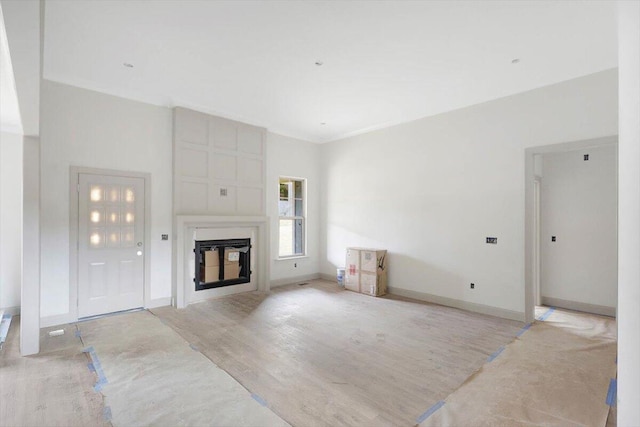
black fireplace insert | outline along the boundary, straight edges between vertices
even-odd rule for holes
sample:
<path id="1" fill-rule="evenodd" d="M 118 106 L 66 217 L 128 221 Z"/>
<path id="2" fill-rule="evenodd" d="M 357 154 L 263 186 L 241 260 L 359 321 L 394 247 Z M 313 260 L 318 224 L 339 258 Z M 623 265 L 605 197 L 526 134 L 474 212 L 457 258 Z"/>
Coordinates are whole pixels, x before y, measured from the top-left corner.
<path id="1" fill-rule="evenodd" d="M 195 276 L 194 280 L 196 291 L 246 283 L 250 282 L 251 272 L 250 268 L 251 244 L 250 239 L 207 240 L 195 242 Z"/>

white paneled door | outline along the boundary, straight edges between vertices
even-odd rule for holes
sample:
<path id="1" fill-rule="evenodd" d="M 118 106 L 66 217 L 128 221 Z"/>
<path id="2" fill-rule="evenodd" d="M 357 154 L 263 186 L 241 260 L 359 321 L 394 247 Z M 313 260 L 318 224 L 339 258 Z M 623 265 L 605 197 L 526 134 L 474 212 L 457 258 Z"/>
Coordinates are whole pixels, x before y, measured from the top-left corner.
<path id="1" fill-rule="evenodd" d="M 78 249 L 78 317 L 80 318 L 142 307 L 144 303 L 144 204 L 145 196 L 144 179 L 138 178 L 85 174 L 79 174 Z"/>

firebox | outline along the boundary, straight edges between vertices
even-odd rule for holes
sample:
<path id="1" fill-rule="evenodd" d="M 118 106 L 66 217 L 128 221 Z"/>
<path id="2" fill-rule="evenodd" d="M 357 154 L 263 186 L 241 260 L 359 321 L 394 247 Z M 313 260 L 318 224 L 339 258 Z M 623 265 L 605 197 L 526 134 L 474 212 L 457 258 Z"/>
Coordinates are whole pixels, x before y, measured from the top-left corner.
<path id="1" fill-rule="evenodd" d="M 250 282 L 251 270 L 251 244 L 250 239 L 241 239 L 213 240 L 195 241 L 195 291 L 246 283 Z"/>

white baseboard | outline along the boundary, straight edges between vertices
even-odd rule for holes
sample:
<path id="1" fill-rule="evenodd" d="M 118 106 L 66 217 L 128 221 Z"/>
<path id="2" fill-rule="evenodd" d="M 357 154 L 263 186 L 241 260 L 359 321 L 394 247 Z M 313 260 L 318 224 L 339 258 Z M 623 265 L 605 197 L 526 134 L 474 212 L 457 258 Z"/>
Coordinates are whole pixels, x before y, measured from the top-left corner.
<path id="1" fill-rule="evenodd" d="M 172 298 L 170 297 L 166 297 L 162 298 L 158 298 L 149 300 L 145 307 L 147 309 L 151 309 L 171 305 L 171 302 Z"/>
<path id="2" fill-rule="evenodd" d="M 388 287 L 388 292 L 392 294 L 445 306 L 456 308 L 469 311 L 493 316 L 523 322 L 525 321 L 525 313 L 500 308 L 472 302 L 458 300 L 451 298 L 434 295 L 417 291 L 403 289 L 392 287 Z"/>
<path id="3" fill-rule="evenodd" d="M 40 320 L 40 328 L 55 326 L 72 323 L 77 321 L 77 319 L 69 313 L 64 314 L 56 315 L 41 317 Z"/>
<path id="4" fill-rule="evenodd" d="M 8 315 L 15 316 L 20 314 L 20 306 L 14 306 L 10 307 L 5 307 L 0 309 L 5 315 Z"/>
<path id="5" fill-rule="evenodd" d="M 293 284 L 297 284 L 305 282 L 312 280 L 319 279 L 321 275 L 318 273 L 312 273 L 314 274 L 304 275 L 274 280 L 270 281 L 270 288 L 273 288 Z"/>
<path id="6" fill-rule="evenodd" d="M 320 273 L 320 279 L 337 283 L 337 277 L 334 275 L 324 273 Z"/>
<path id="7" fill-rule="evenodd" d="M 573 301 L 550 297 L 541 296 L 541 302 L 543 305 L 555 307 L 601 315 L 612 317 L 616 317 L 616 307 L 612 307 L 592 304 Z"/>

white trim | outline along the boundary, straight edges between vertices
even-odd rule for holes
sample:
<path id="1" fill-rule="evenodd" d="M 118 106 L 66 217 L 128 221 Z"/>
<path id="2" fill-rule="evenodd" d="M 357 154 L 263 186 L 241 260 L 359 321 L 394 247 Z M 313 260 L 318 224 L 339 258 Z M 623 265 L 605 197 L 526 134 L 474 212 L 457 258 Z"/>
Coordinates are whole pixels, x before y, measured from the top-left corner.
<path id="1" fill-rule="evenodd" d="M 279 287 L 289 285 L 298 284 L 318 279 L 321 277 L 320 273 L 311 274 L 286 278 L 282 279 L 273 280 L 269 283 L 271 288 Z"/>
<path id="2" fill-rule="evenodd" d="M 170 297 L 166 297 L 162 298 L 150 299 L 148 303 L 144 304 L 146 309 L 150 309 L 167 306 L 170 306 L 172 298 Z"/>
<path id="3" fill-rule="evenodd" d="M 523 322 L 525 321 L 525 313 L 500 308 L 487 305 L 454 299 L 416 291 L 392 287 L 388 287 L 388 293 L 418 300 L 478 313 Z"/>
<path id="4" fill-rule="evenodd" d="M 311 258 L 307 255 L 294 255 L 296 256 L 283 257 L 279 257 L 274 259 L 274 261 L 280 261 L 295 260 L 300 259 Z"/>
<path id="5" fill-rule="evenodd" d="M 41 322 L 50 321 L 58 322 L 58 318 L 70 320 L 54 324 L 70 323 L 78 320 L 78 229 L 79 225 L 78 210 L 79 198 L 78 187 L 80 174 L 89 174 L 129 178 L 140 178 L 144 180 L 145 199 L 144 206 L 145 217 L 144 238 L 144 278 L 143 291 L 145 309 L 151 302 L 150 295 L 151 223 L 151 174 L 149 173 L 94 168 L 74 166 L 70 166 L 69 179 L 70 202 L 69 209 L 69 313 L 41 318 Z"/>
<path id="6" fill-rule="evenodd" d="M 612 307 L 592 304 L 575 301 L 566 300 L 557 298 L 541 296 L 541 301 L 542 305 L 555 307 L 600 315 L 612 317 L 616 318 L 616 307 Z"/>

